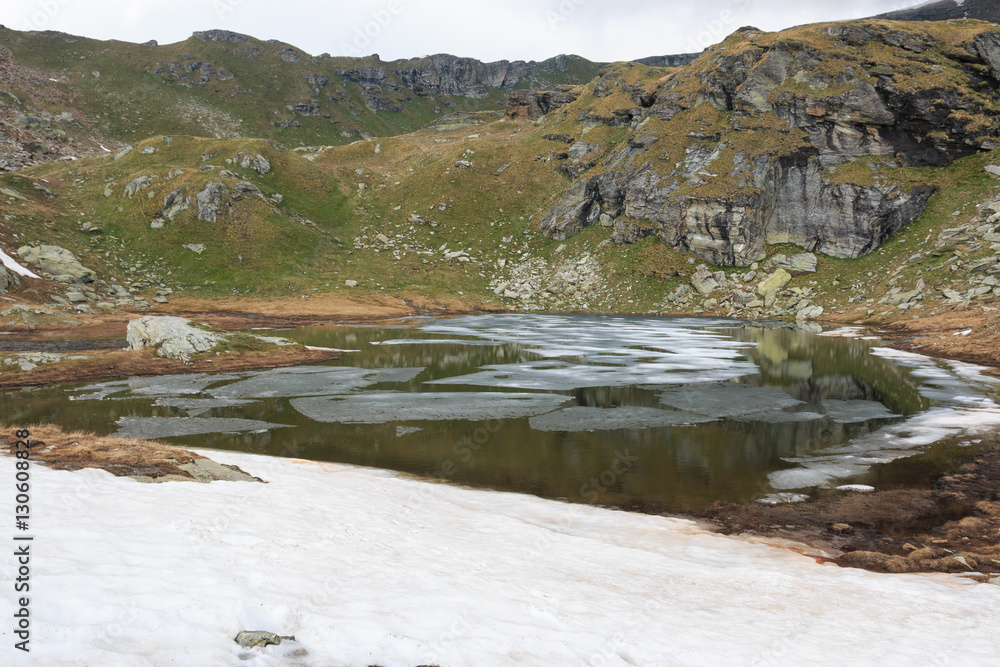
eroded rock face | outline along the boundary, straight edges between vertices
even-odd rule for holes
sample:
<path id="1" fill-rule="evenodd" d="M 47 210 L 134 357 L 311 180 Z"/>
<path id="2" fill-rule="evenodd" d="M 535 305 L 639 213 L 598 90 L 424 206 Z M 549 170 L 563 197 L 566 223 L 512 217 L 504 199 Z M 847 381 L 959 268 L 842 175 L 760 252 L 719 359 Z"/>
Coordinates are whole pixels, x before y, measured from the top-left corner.
<path id="1" fill-rule="evenodd" d="M 192 322 L 181 317 L 155 316 L 147 316 L 129 322 L 127 329 L 127 339 L 131 350 L 137 350 L 147 347 L 158 347 L 157 354 L 162 357 L 179 360 L 186 362 L 190 361 L 190 355 L 210 350 L 223 340 L 222 335 L 192 326 Z"/>
<path id="2" fill-rule="evenodd" d="M 571 175 L 582 176 L 541 220 L 541 231 L 554 239 L 565 239 L 601 219 L 630 230 L 638 222 L 651 227 L 663 242 L 720 265 L 747 266 L 760 257 L 764 244 L 793 243 L 807 250 L 850 259 L 867 254 L 922 213 L 935 189 L 894 176 L 901 167 L 939 166 L 997 145 L 1000 127 L 986 101 L 997 82 L 984 78 L 985 64 L 1000 82 L 1000 32 L 986 31 L 970 38 L 964 53 L 942 49 L 928 31 L 895 29 L 877 22 L 816 27 L 817 39 L 831 39 L 840 52 L 817 49 L 809 40 L 760 39 L 757 29 L 744 28 L 661 85 L 654 99 L 639 99 L 641 109 L 625 108 L 613 113 L 633 128 L 629 141 L 601 158 L 602 174 L 587 178 L 588 164 Z M 857 59 L 857 47 L 868 46 L 894 54 L 896 69 Z M 612 71 L 598 81 L 595 96 L 634 92 Z M 967 78 L 945 87 L 932 75 L 946 72 L 946 65 L 960 69 Z M 679 114 L 699 108 L 711 132 L 687 129 L 691 121 Z M 672 132 L 688 135 L 679 148 L 664 148 L 660 139 Z M 643 236 L 621 234 L 616 242 Z M 845 164 L 849 176 L 836 175 Z M 669 121 L 647 126 L 647 120 Z M 978 59 L 979 69 L 967 66 Z"/>

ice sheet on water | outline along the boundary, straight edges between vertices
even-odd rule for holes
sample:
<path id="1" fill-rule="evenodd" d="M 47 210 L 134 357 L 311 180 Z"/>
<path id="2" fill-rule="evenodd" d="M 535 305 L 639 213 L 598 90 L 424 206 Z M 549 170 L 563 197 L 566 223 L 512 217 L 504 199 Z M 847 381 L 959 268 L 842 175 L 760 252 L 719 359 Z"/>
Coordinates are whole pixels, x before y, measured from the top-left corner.
<path id="1" fill-rule="evenodd" d="M 368 369 L 349 367 L 305 366 L 270 370 L 257 373 L 240 382 L 212 389 L 209 393 L 218 398 L 260 398 L 322 396 L 347 393 L 353 390 L 385 382 L 408 382 L 416 378 L 425 368 Z"/>
<path id="2" fill-rule="evenodd" d="M 730 363 L 722 365 L 718 368 L 687 371 L 654 363 L 636 363 L 629 365 L 591 365 L 571 364 L 555 361 L 545 361 L 483 366 L 479 372 L 466 375 L 439 379 L 425 383 L 432 385 L 459 385 L 512 388 L 546 391 L 567 391 L 590 387 L 654 386 L 713 382 L 739 378 L 756 372 L 756 368 L 750 364 Z"/>
<path id="3" fill-rule="evenodd" d="M 123 417 L 118 420 L 119 430 L 113 435 L 126 438 L 151 439 L 206 434 L 269 430 L 279 428 L 286 428 L 290 426 L 254 420 L 218 418 L 201 418 L 179 417 L 172 418 L 156 417 Z"/>
<path id="4" fill-rule="evenodd" d="M 874 420 L 900 418 L 901 416 L 893 413 L 881 403 L 873 401 L 853 400 L 837 400 L 829 399 L 822 401 L 822 406 L 825 412 L 833 421 L 843 424 L 849 424 L 862 423 Z"/>
<path id="5" fill-rule="evenodd" d="M 661 403 L 679 410 L 683 410 L 717 418 L 732 417 L 780 410 L 805 404 L 804 402 L 794 398 L 779 389 L 744 385 L 732 383 L 715 384 L 673 388 L 662 392 L 660 398 Z"/>
<path id="6" fill-rule="evenodd" d="M 211 410 L 220 408 L 247 405 L 257 402 L 253 400 L 243 399 L 231 399 L 219 398 L 215 399 L 205 398 L 160 398 L 154 404 L 155 406 L 176 408 L 186 410 L 189 417 L 197 417 Z"/>
<path id="7" fill-rule="evenodd" d="M 410 421 L 462 420 L 475 421 L 529 417 L 556 410 L 571 399 L 567 397 L 553 394 L 499 393 L 460 392 L 456 393 L 412 393 L 370 392 L 353 395 L 294 399 L 289 403 L 297 410 L 314 421 L 345 423 L 382 423 Z"/>
<path id="8" fill-rule="evenodd" d="M 77 388 L 70 391 L 91 391 L 91 393 L 74 396 L 70 400 L 100 400 L 127 391 L 137 396 L 150 397 L 161 397 L 199 394 L 211 385 L 243 378 L 243 374 L 181 374 L 150 377 L 141 377 L 102 383 Z"/>
<path id="9" fill-rule="evenodd" d="M 774 410 L 770 411 L 734 416 L 734 419 L 738 421 L 753 422 L 761 422 L 769 424 L 797 423 L 824 419 L 826 415 L 808 411 L 799 411 Z"/>
<path id="10" fill-rule="evenodd" d="M 374 341 L 369 344 L 379 346 L 406 345 L 447 344 L 452 345 L 496 347 L 505 344 L 500 341 L 464 339 L 394 339 L 385 341 Z"/>
<path id="11" fill-rule="evenodd" d="M 586 431 L 655 428 L 659 427 L 691 425 L 716 421 L 710 417 L 670 410 L 636 406 L 626 406 L 614 408 L 601 408 L 577 406 L 564 409 L 544 415 L 532 417 L 529 422 L 532 428 L 543 431 Z"/>

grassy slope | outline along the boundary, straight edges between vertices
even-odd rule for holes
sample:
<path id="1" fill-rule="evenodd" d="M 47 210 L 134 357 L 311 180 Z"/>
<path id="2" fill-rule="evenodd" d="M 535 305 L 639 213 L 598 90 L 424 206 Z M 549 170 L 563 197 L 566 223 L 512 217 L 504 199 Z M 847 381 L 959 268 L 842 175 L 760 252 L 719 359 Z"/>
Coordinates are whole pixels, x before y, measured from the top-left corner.
<path id="1" fill-rule="evenodd" d="M 314 58 L 298 50 L 298 62 L 285 62 L 278 53 L 288 45 L 251 39 L 245 43 L 207 42 L 193 37 L 175 44 L 156 46 L 19 32 L 1 28 L 0 42 L 9 48 L 17 61 L 59 81 L 54 86 L 74 96 L 79 108 L 106 135 L 130 143 L 153 135 L 248 136 L 280 140 L 291 145 L 326 145 L 346 143 L 362 132 L 379 136 L 389 136 L 413 130 L 438 117 L 442 111 L 471 111 L 502 108 L 510 91 L 487 89 L 488 97 L 479 100 L 457 96 L 419 97 L 406 90 L 383 90 L 378 95 L 402 106 L 402 111 L 372 111 L 364 105 L 366 95 L 359 84 L 344 81 L 336 75 L 337 70 L 382 66 L 392 74 L 394 65 L 367 58 Z M 169 63 L 185 64 L 195 62 L 212 63 L 213 80 L 198 86 L 201 70 L 183 74 L 189 81 L 179 80 L 167 74 L 154 74 L 157 69 L 170 70 Z M 544 77 L 551 83 L 588 81 L 598 67 L 587 61 L 573 59 L 569 71 Z M 289 110 L 288 106 L 318 100 L 321 113 L 310 117 Z M 308 75 L 324 75 L 333 82 L 317 93 L 306 79 Z M 221 69 L 233 75 L 227 81 L 217 76 Z M 297 121 L 299 126 L 281 127 L 281 121 Z M 248 58 L 246 50 L 253 47 L 260 55 Z M 408 61 L 406 67 L 420 62 Z"/>
<path id="2" fill-rule="evenodd" d="M 159 137 L 149 141 L 160 150 L 152 155 L 131 154 L 119 162 L 106 158 L 39 167 L 23 175 L 0 177 L 2 187 L 13 186 L 32 200 L 30 204 L 15 203 L 13 217 L 0 225 L 0 240 L 8 248 L 26 240 L 53 243 L 75 250 L 102 275 L 125 281 L 155 265 L 164 283 L 209 294 L 251 293 L 272 296 L 343 289 L 345 280 L 359 281 L 356 293 L 384 293 L 427 298 L 460 292 L 474 302 L 515 305 L 493 295 L 491 281 L 509 274 L 526 254 L 556 264 L 591 253 L 601 265 L 603 282 L 587 303 L 593 309 L 662 312 L 664 296 L 686 282 L 693 268 L 689 257 L 663 246 L 654 237 L 620 248 L 608 242 L 613 230 L 596 225 L 564 243 L 554 242 L 537 233 L 538 218 L 572 183 L 551 155 L 566 151 L 566 145 L 543 137 L 556 132 L 599 145 L 604 158 L 631 137 L 630 130 L 580 122 L 581 117 L 609 117 L 636 104 L 622 86 L 640 86 L 650 91 L 686 71 L 691 78 L 679 90 L 692 95 L 707 63 L 700 61 L 687 71 L 620 64 L 618 86 L 610 96 L 594 97 L 592 84 L 581 88 L 578 101 L 536 123 L 516 124 L 505 119 L 474 127 L 444 131 L 428 130 L 307 153 L 258 140 L 176 138 L 169 146 Z M 903 182 L 928 182 L 941 188 L 924 215 L 875 253 L 855 261 L 820 257 L 820 273 L 796 278 L 791 286 L 819 288 L 817 303 L 831 309 L 847 308 L 847 298 L 883 296 L 890 278 L 906 290 L 921 277 L 931 286 L 945 286 L 955 277 L 938 256 L 907 262 L 936 238 L 939 230 L 969 221 L 996 184 L 983 170 L 991 156 L 980 154 L 941 169 L 897 169 L 892 176 Z M 257 200 L 240 202 L 232 218 L 224 216 L 215 225 L 197 221 L 191 209 L 159 232 L 148 229 L 166 192 L 185 186 L 192 195 L 218 175 L 198 170 L 206 163 L 243 172 L 223 161 L 240 150 L 265 154 L 275 167 L 271 174 L 242 173 L 265 192 L 283 194 L 282 215 Z M 731 114 L 702 103 L 669 122 L 651 119 L 638 131 L 661 137 L 650 157 L 661 174 L 669 172 L 691 144 L 690 131 L 709 135 L 728 129 Z M 857 66 L 889 57 L 874 45 L 869 54 L 834 46 L 812 26 L 758 40 L 810 39 L 840 68 L 847 57 Z M 785 150 L 802 139 L 793 133 L 776 135 L 767 116 L 759 121 L 760 131 L 739 132 L 740 150 Z M 983 25 L 964 22 L 958 25 L 907 26 L 908 30 L 932 31 L 943 48 L 955 48 Z M 158 174 L 155 199 L 122 197 L 121 190 L 134 177 Z M 857 183 L 874 177 L 868 160 L 839 167 L 828 177 Z M 45 178 L 58 197 L 51 201 L 31 188 L 27 178 Z M 690 194 L 711 194 L 731 188 L 721 179 L 690 188 Z M 97 240 L 80 232 L 77 223 L 85 218 L 106 229 Z M 216 94 L 151 83 L 178 95 Z M 919 74 L 935 77 L 941 74 L 910 58 L 909 63 Z M 181 245 L 204 242 L 208 250 L 199 257 Z M 412 211 L 438 223 L 437 227 L 407 220 Z M 445 251 L 466 250 L 471 261 L 445 258 Z M 161 178 L 173 166 L 185 172 L 169 183 Z M 96 90 L 107 77 L 82 77 Z M 102 194 L 107 183 L 115 183 L 110 199 Z M 767 252 L 795 252 L 792 247 L 773 247 Z M 457 168 L 455 162 L 472 160 L 473 168 Z M 161 127 L 145 118 L 139 128 Z M 219 66 L 238 68 L 218 55 Z M 188 47 L 171 44 L 170 55 Z M 868 306 L 851 312 L 866 317 Z M 310 220 L 316 230 L 295 221 Z M 134 51 L 153 47 L 121 46 Z M 588 176 L 606 168 L 599 163 Z M 129 275 L 137 261 L 145 265 Z M 220 155 L 203 161 L 203 153 Z"/>

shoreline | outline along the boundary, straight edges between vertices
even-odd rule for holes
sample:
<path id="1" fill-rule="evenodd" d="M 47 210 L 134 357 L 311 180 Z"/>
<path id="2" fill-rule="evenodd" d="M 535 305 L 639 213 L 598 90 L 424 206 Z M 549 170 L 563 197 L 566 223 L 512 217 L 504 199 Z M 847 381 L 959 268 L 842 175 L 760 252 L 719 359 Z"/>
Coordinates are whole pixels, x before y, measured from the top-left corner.
<path id="1" fill-rule="evenodd" d="M 284 329 L 325 324 L 339 326 L 383 324 L 410 317 L 444 317 L 492 314 L 521 314 L 525 311 L 506 311 L 490 305 L 455 299 L 447 303 L 420 299 L 406 299 L 377 295 L 347 298 L 323 295 L 302 300 L 310 303 L 253 299 L 179 299 L 168 306 L 145 312 L 119 312 L 101 315 L 80 315 L 76 324 L 43 322 L 30 329 L 24 327 L 3 332 L 0 342 L 34 342 L 123 340 L 128 321 L 148 315 L 166 315 L 182 317 L 222 330 L 243 332 L 258 329 Z M 984 366 L 986 374 L 1000 378 L 1000 319 L 981 312 L 969 310 L 911 319 L 862 320 L 859 313 L 831 313 L 809 323 L 827 327 L 856 327 L 877 336 L 887 347 L 928 356 Z M 331 360 L 313 351 L 300 351 L 298 358 L 285 350 L 246 358 L 219 359 L 187 365 L 151 357 L 148 361 L 129 363 L 125 358 L 111 359 L 115 366 L 107 371 L 85 368 L 78 372 L 0 373 L 0 389 L 22 386 L 40 386 L 110 378 L 126 375 L 144 376 L 164 374 L 258 370 Z M 571 311 L 582 314 L 607 314 L 649 317 L 717 317 L 709 314 L 662 313 Z"/>
<path id="2" fill-rule="evenodd" d="M 590 508 L 676 520 L 693 520 L 711 534 L 740 537 L 765 543 L 779 541 L 781 546 L 824 563 L 882 573 L 946 573 L 964 575 L 979 583 L 1000 583 L 1000 429 L 975 436 L 982 441 L 975 455 L 939 467 L 927 488 L 899 486 L 867 492 L 839 492 L 831 490 L 802 502 L 768 505 L 753 502 L 735 503 L 717 501 L 689 512 L 658 511 L 649 507 L 628 509 L 583 503 L 560 503 L 572 508 Z M 66 431 L 53 425 L 29 425 L 33 440 L 41 443 L 34 461 L 54 470 L 73 471 L 96 469 L 148 483 L 234 481 L 268 481 L 234 467 L 235 477 L 214 462 L 232 454 L 274 462 L 293 462 L 335 466 L 385 474 L 429 485 L 442 484 L 442 480 L 402 472 L 349 464 L 322 462 L 239 452 L 181 447 L 164 442 Z M 0 431 L 0 452 L 13 456 L 14 425 Z M 445 482 L 445 486 L 472 491 L 490 490 Z M 189 466 L 200 461 L 207 463 L 208 476 Z M 533 494 L 496 491 L 544 500 Z"/>

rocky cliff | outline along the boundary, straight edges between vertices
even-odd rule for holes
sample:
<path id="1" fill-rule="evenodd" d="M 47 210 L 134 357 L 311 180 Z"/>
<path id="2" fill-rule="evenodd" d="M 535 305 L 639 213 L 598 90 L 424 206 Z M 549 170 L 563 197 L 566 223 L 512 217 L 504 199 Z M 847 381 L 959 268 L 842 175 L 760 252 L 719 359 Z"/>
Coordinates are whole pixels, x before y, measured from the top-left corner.
<path id="1" fill-rule="evenodd" d="M 946 165 L 959 158 L 995 148 L 1000 130 L 1000 31 L 988 24 L 974 22 L 962 28 L 874 22 L 809 26 L 771 35 L 746 27 L 674 74 L 651 69 L 640 83 L 628 83 L 622 68 L 604 73 L 593 90 L 593 97 L 580 103 L 579 117 L 631 127 L 628 140 L 607 152 L 593 171 L 588 171 L 542 219 L 541 229 L 552 238 L 565 239 L 597 221 L 615 226 L 619 243 L 655 234 L 671 246 L 694 253 L 718 265 L 748 265 L 760 257 L 765 244 L 790 243 L 838 257 L 857 257 L 868 253 L 922 213 L 933 191 L 920 176 L 921 168 Z M 619 109 L 597 113 L 600 99 L 617 97 Z"/>

